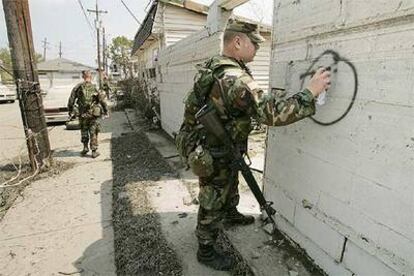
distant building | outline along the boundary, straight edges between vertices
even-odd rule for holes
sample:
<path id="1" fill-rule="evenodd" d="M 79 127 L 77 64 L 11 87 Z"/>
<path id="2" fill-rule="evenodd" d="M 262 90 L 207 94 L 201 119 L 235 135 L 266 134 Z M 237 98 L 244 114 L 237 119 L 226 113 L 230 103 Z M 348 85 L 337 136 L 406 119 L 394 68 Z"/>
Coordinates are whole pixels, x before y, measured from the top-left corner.
<path id="1" fill-rule="evenodd" d="M 67 59 L 61 58 L 56 58 L 58 59 L 48 60 L 37 64 L 40 86 L 41 84 L 42 89 L 47 89 L 53 86 L 69 86 L 74 85 L 80 82 L 82 78 L 81 73 L 84 70 L 90 70 L 94 78 L 96 76 L 96 72 L 95 68 L 73 61 Z"/>

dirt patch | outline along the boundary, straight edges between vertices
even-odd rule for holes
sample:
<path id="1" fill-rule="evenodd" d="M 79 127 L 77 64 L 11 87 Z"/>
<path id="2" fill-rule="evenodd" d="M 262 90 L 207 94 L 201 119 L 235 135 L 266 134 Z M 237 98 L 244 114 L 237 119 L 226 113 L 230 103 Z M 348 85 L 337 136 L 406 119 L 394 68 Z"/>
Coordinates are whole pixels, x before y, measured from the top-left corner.
<path id="1" fill-rule="evenodd" d="M 113 221 L 115 245 L 115 261 L 118 275 L 182 275 L 182 268 L 181 263 L 176 254 L 162 234 L 159 216 L 151 206 L 145 189 L 150 185 L 155 185 L 155 181 L 159 180 L 162 176 L 171 177 L 175 174 L 161 156 L 151 145 L 144 133 L 129 133 L 118 138 L 114 138 L 112 142 L 113 174 Z"/>
<path id="2" fill-rule="evenodd" d="M 4 188 L 0 188 L 0 221 L 4 217 L 7 211 L 13 204 L 18 197 L 21 196 L 25 188 L 32 183 L 38 180 L 49 177 L 55 177 L 60 174 L 69 169 L 73 168 L 75 164 L 73 163 L 58 161 L 53 161 L 51 165 L 48 169 L 43 171 L 19 185 L 17 186 L 11 186 L 26 178 L 30 177 L 33 173 L 31 170 L 30 164 L 28 159 L 22 161 L 21 172 L 19 176 L 13 181 L 9 183 L 10 187 Z M 18 171 L 13 164 L 7 164 L 0 167 L 0 183 L 3 183 L 15 177 Z M 17 167 L 18 160 L 15 161 Z"/>

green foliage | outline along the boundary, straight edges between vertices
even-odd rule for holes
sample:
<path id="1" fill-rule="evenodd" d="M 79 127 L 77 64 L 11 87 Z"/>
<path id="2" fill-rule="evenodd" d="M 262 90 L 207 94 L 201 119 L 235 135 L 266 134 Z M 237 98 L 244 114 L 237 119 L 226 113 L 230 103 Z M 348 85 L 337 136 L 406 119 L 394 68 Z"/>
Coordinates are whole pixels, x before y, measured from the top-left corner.
<path id="1" fill-rule="evenodd" d="M 118 82 L 118 85 L 120 89 L 124 92 L 124 96 L 122 104 L 123 104 L 123 107 L 128 108 L 137 108 L 141 110 L 145 110 L 145 101 L 142 99 L 145 99 L 144 87 L 142 82 L 139 80 L 135 78 L 129 78 Z"/>
<path id="2" fill-rule="evenodd" d="M 146 93 L 145 84 L 140 80 L 136 78 L 129 78 L 118 82 L 118 88 L 124 92 L 124 96 L 121 104 L 117 106 L 121 109 L 124 108 L 132 108 L 137 109 L 143 112 L 144 116 L 152 121 L 156 115 L 153 109 L 155 106 L 156 112 L 160 113 L 159 101 Z"/>
<path id="3" fill-rule="evenodd" d="M 10 51 L 9 48 L 0 48 L 0 60 L 2 64 L 2 66 L 6 68 L 9 72 L 13 73 L 13 68 L 12 64 Z M 8 73 L 1 69 L 0 70 L 0 74 L 2 82 L 6 83 L 10 82 L 14 82 L 14 77 L 12 76 Z M 38 63 L 43 60 L 43 58 L 41 54 L 35 53 L 35 59 L 36 63 Z"/>
<path id="4" fill-rule="evenodd" d="M 130 56 L 133 44 L 133 41 L 128 39 L 124 36 L 119 36 L 112 39 L 112 43 L 109 47 L 109 57 L 113 62 L 119 66 L 125 76 L 127 76 L 128 75 Z"/>
<path id="5" fill-rule="evenodd" d="M 2 62 L 2 66 L 4 67 L 11 72 L 12 72 L 12 68 L 11 57 L 10 52 L 8 48 L 0 48 L 0 59 Z M 13 76 L 11 76 L 6 72 L 4 70 L 0 69 L 0 73 L 1 79 L 3 82 L 12 82 L 13 80 Z"/>

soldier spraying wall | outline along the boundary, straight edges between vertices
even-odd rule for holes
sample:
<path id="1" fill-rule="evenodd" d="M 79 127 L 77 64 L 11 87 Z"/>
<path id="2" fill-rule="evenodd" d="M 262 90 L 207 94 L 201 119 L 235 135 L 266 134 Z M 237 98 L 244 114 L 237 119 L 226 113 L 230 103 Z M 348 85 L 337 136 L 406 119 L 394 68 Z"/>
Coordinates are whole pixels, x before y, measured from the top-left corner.
<path id="1" fill-rule="evenodd" d="M 254 217 L 241 214 L 237 208 L 239 201 L 238 182 L 238 172 L 246 166 L 237 166 L 236 160 L 241 161 L 239 157 L 247 154 L 247 139 L 252 127 L 252 118 L 262 124 L 273 126 L 284 126 L 315 114 L 315 98 L 330 87 L 330 72 L 322 68 L 316 71 L 305 89 L 288 98 L 281 100 L 271 95 L 266 95 L 254 79 L 246 63 L 252 62 L 264 38 L 259 33 L 257 25 L 234 20 L 230 20 L 224 34 L 222 55 L 210 58 L 204 63 L 197 66 L 198 71 L 193 88 L 186 97 L 184 119 L 179 132 L 176 137 L 177 148 L 184 162 L 190 166 L 195 174 L 199 176 L 200 191 L 199 196 L 200 207 L 199 207 L 196 233 L 199 244 L 197 255 L 198 261 L 217 270 L 229 270 L 233 267 L 234 261 L 231 257 L 220 253 L 216 248 L 216 240 L 223 223 L 229 226 L 247 225 L 254 222 Z M 203 107 L 213 109 L 228 139 L 224 139 L 204 125 L 200 111 Z"/>

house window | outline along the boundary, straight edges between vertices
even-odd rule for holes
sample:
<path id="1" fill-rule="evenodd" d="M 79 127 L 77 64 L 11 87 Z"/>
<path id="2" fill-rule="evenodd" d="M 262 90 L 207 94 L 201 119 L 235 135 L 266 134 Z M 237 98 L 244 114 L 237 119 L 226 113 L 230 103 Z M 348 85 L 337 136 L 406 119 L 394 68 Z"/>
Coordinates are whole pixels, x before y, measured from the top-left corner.
<path id="1" fill-rule="evenodd" d="M 156 48 L 154 50 L 153 48 L 152 56 L 152 60 L 153 66 L 158 60 L 158 56 L 159 50 L 160 49 Z"/>
<path id="2" fill-rule="evenodd" d="M 155 68 L 150 68 L 149 70 L 149 74 L 150 78 L 154 79 L 155 77 L 156 79 L 156 72 Z"/>

